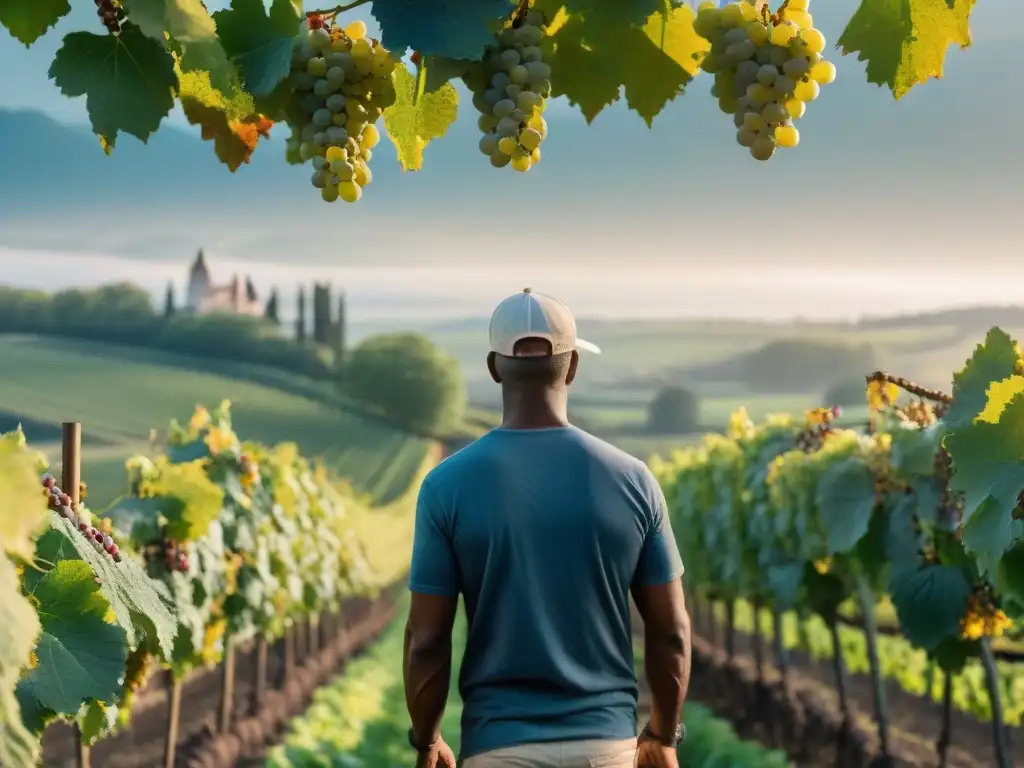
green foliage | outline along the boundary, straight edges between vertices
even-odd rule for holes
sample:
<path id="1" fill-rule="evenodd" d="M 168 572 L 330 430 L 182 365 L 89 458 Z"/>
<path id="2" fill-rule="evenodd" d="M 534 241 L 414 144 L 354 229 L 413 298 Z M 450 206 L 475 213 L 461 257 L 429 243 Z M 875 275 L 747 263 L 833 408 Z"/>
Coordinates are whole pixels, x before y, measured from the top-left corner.
<path id="1" fill-rule="evenodd" d="M 87 110 L 94 130 L 106 151 L 113 149 L 119 132 L 125 132 L 145 142 L 158 127 L 175 103 L 177 80 L 172 56 L 158 41 L 146 36 L 135 24 L 125 23 L 119 35 L 79 32 L 67 34 L 49 70 L 49 76 L 65 96 L 74 97 L 85 95 Z"/>
<path id="2" fill-rule="evenodd" d="M 728 437 L 712 436 L 700 448 L 679 454 L 670 465 L 658 465 L 691 582 L 697 591 L 724 599 L 757 600 L 782 612 L 796 606 L 831 618 L 844 602 L 865 589 L 876 598 L 888 591 L 905 638 L 943 667 L 958 669 L 978 653 L 980 637 L 1001 635 L 1007 623 L 1024 619 L 1021 593 L 1024 541 L 1024 379 L 1017 345 L 1003 331 L 993 328 L 962 371 L 954 376 L 954 402 L 944 415 L 895 406 L 875 415 L 876 429 L 871 435 L 833 428 L 825 411 L 810 411 L 803 426 L 781 416 L 755 426 L 742 411 L 733 416 Z M 952 477 L 946 475 L 944 449 L 952 460 Z"/>
<path id="3" fill-rule="evenodd" d="M 211 15 L 200 0 L 124 0 L 127 18 L 116 35 L 81 31 L 68 32 L 50 68 L 50 77 L 68 97 L 85 96 L 92 127 L 108 152 L 122 131 L 146 141 L 179 101 L 192 124 L 201 124 L 220 158 L 232 171 L 247 162 L 257 142 L 254 126 L 284 121 L 292 83 L 289 76 L 295 37 L 307 30 L 302 0 L 273 0 L 268 9 L 261 0 L 232 0 L 230 7 Z M 540 48 L 552 69 L 552 96 L 565 96 L 589 121 L 620 98 L 649 125 L 699 75 L 709 44 L 694 31 L 694 12 L 688 4 L 656 0 L 599 3 L 594 0 L 538 0 L 531 5 L 545 14 L 549 28 Z M 467 75 L 468 65 L 480 60 L 486 46 L 515 18 L 518 6 L 511 0 L 451 0 L 425 3 L 412 0 L 375 0 L 369 10 L 380 24 L 382 41 L 399 59 L 411 49 L 421 54 L 415 78 L 404 65 L 395 70 L 394 84 L 407 94 L 410 78 L 415 84 L 412 97 L 393 107 L 387 125 L 404 168 L 415 171 L 421 166 L 423 148 L 453 122 L 457 106 L 448 79 Z M 974 0 L 907 0 L 904 11 L 896 14 L 889 0 L 864 0 L 837 42 L 842 51 L 866 61 L 868 81 L 887 86 L 898 100 L 916 85 L 941 75 L 949 44 L 970 45 L 969 17 Z M 30 46 L 71 10 L 68 0 L 8 0 L 0 6 L 0 23 L 19 41 Z M 329 18 L 364 4 L 359 0 L 327 11 Z M 425 96 L 443 90 L 444 94 L 431 104 Z M 203 98 L 195 98 L 198 83 L 206 84 Z M 240 104 L 246 104 L 245 114 L 236 114 Z"/>
<path id="4" fill-rule="evenodd" d="M 770 342 L 756 351 L 744 356 L 742 360 L 742 375 L 744 380 L 754 391 L 783 392 L 818 390 L 825 383 L 824 378 L 862 376 L 876 368 L 876 358 L 873 348 L 865 344 L 857 345 L 808 339 L 787 339 Z"/>
<path id="5" fill-rule="evenodd" d="M 369 337 L 356 346 L 345 366 L 342 386 L 348 395 L 374 409 L 398 425 L 420 434 L 438 434 L 458 421 L 465 409 L 466 393 L 457 361 L 439 350 L 425 335 L 414 333 L 396 333 Z"/>
<path id="6" fill-rule="evenodd" d="M 0 692 L 0 760 L 6 768 L 30 768 L 38 760 L 38 735 L 52 719 L 75 719 L 86 742 L 101 738 L 128 718 L 140 680 L 128 680 L 129 658 L 156 658 L 181 676 L 197 664 L 219 661 L 230 638 L 243 639 L 257 632 L 275 637 L 294 619 L 337 605 L 341 597 L 368 584 L 365 559 L 344 512 L 344 501 L 321 468 L 311 466 L 289 443 L 274 448 L 238 442 L 225 404 L 212 416 L 201 408 L 187 427 L 173 424 L 167 454 L 154 460 L 139 456 L 129 461 L 129 483 L 134 493 L 110 510 L 121 519 L 132 518 L 134 541 L 120 534 L 109 520 L 97 521 L 83 504 L 75 508 L 76 524 L 48 509 L 39 481 L 40 459 L 27 450 L 21 432 L 0 436 L 0 542 Z M 88 539 L 78 526 L 91 522 L 116 540 L 120 549 L 116 558 Z M 171 569 L 163 545 L 168 540 L 188 554 Z"/>
<path id="7" fill-rule="evenodd" d="M 699 424 L 699 404 L 695 393 L 680 386 L 666 386 L 657 393 L 647 407 L 647 431 L 653 434 L 678 434 L 695 430 Z"/>

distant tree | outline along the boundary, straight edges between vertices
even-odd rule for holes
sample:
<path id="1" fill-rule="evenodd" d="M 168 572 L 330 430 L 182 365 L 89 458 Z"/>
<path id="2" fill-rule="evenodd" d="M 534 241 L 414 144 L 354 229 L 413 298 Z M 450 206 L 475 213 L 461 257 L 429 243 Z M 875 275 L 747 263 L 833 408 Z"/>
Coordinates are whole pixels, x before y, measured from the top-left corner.
<path id="1" fill-rule="evenodd" d="M 265 318 L 276 324 L 280 325 L 279 312 L 279 302 L 277 289 L 273 288 L 266 304 L 264 314 Z"/>
<path id="2" fill-rule="evenodd" d="M 744 357 L 742 367 L 744 380 L 752 390 L 764 392 L 819 392 L 831 382 L 863 376 L 877 367 L 874 349 L 868 344 L 854 345 L 840 342 L 812 339 L 787 339 L 771 342 Z"/>
<path id="3" fill-rule="evenodd" d="M 300 286 L 298 291 L 297 302 L 296 335 L 296 340 L 300 343 L 304 343 L 307 337 L 306 328 L 306 295 L 304 286 Z"/>
<path id="4" fill-rule="evenodd" d="M 836 382 L 826 390 L 822 400 L 822 405 L 827 406 L 837 405 L 844 406 L 866 405 L 866 380 L 864 375 L 857 377 L 851 378 Z M 865 376 L 871 371 L 865 370 Z"/>
<path id="5" fill-rule="evenodd" d="M 348 395 L 399 425 L 419 434 L 439 434 L 458 422 L 464 412 L 466 404 L 466 390 L 457 361 L 437 348 L 426 336 L 416 333 L 394 333 L 369 337 L 356 346 L 346 362 L 344 376 L 339 383 Z"/>
<path id="6" fill-rule="evenodd" d="M 674 434 L 694 431 L 699 426 L 699 404 L 696 395 L 691 391 L 679 386 L 670 385 L 663 388 L 657 393 L 648 406 L 647 419 L 647 430 L 653 434 Z"/>
<path id="7" fill-rule="evenodd" d="M 165 294 L 164 311 L 163 313 L 165 318 L 170 317 L 175 313 L 176 309 L 173 283 L 169 282 L 168 283 Z"/>
<path id="8" fill-rule="evenodd" d="M 334 345 L 336 353 L 338 366 L 342 366 L 344 362 L 346 347 L 346 296 L 343 290 L 339 296 L 337 306 L 337 317 L 335 324 Z"/>

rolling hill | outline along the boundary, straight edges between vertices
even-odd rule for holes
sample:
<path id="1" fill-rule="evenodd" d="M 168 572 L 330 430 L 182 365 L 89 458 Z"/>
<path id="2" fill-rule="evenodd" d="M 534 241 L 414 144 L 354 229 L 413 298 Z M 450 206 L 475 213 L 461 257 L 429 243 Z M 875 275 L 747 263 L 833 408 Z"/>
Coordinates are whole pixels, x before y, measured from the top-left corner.
<path id="1" fill-rule="evenodd" d="M 198 402 L 212 408 L 225 399 L 232 400 L 232 415 L 240 435 L 267 443 L 295 442 L 308 457 L 322 457 L 326 466 L 376 503 L 389 503 L 407 491 L 428 452 L 431 443 L 357 413 L 265 383 L 251 382 L 251 369 L 232 377 L 227 367 L 216 373 L 185 367 L 182 360 L 136 349 L 30 337 L 0 337 L 0 363 L 5 373 L 0 379 L 0 424 L 5 430 L 23 422 L 27 437 L 54 461 L 60 459 L 56 443 L 61 421 L 83 422 L 83 473 L 98 507 L 124 490 L 124 459 L 139 451 L 146 452 L 151 430 L 164 430 L 171 418 L 187 419 Z"/>

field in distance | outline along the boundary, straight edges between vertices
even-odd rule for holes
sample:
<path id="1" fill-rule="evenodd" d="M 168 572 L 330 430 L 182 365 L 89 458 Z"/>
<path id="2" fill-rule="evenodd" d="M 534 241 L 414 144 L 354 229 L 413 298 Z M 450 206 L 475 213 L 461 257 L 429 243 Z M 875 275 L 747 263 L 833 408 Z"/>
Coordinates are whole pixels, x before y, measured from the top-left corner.
<path id="1" fill-rule="evenodd" d="M 197 360 L 134 348 L 34 337 L 0 337 L 0 432 L 24 424 L 27 437 L 54 462 L 59 462 L 59 430 L 61 421 L 80 421 L 83 425 L 83 477 L 89 484 L 92 504 L 99 509 L 125 489 L 124 459 L 139 451 L 146 452 L 150 429 L 165 430 L 170 418 L 188 419 L 197 403 L 215 408 L 223 399 L 231 399 L 233 420 L 240 437 L 271 444 L 286 441 L 296 442 L 304 455 L 323 458 L 327 466 L 340 477 L 347 478 L 358 493 L 368 495 L 373 503 L 386 504 L 399 498 L 414 480 L 431 443 L 331 402 L 327 397 L 317 398 L 317 388 L 329 386 L 272 370 Z"/>

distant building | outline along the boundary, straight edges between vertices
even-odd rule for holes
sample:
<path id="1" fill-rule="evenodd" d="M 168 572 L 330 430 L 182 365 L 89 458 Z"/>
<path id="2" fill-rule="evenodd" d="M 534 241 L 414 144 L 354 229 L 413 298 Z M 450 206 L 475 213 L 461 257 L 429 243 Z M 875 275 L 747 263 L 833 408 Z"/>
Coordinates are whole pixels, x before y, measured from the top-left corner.
<path id="1" fill-rule="evenodd" d="M 229 313 L 244 315 L 263 316 L 263 307 L 258 298 L 256 290 L 251 278 L 245 277 L 244 284 L 236 273 L 228 283 L 221 285 L 214 285 L 203 251 L 200 250 L 190 269 L 185 309 L 196 314 Z"/>

